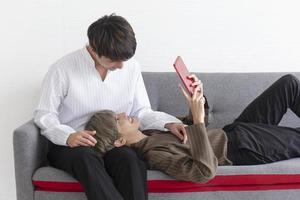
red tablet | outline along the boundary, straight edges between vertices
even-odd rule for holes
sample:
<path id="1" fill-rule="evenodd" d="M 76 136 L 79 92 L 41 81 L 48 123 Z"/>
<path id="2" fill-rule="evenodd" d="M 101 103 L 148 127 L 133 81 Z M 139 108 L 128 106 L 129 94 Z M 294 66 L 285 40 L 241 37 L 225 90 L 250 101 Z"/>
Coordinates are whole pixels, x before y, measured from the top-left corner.
<path id="1" fill-rule="evenodd" d="M 189 93 L 192 96 L 194 88 L 194 87 L 190 85 L 193 83 L 193 79 L 189 79 L 188 76 L 190 75 L 181 57 L 179 56 L 178 56 L 175 61 L 173 65 L 176 71 L 185 87 L 185 88 Z"/>

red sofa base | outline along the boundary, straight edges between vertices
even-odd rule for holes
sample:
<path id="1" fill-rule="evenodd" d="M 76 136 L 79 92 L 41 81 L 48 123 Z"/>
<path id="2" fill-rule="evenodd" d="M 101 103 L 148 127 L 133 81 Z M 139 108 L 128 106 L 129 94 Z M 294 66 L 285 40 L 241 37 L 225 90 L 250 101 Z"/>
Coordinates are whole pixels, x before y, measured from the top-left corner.
<path id="1" fill-rule="evenodd" d="M 296 189 L 300 189 L 300 174 L 284 174 L 286 175 L 278 174 L 253 174 L 249 175 L 231 175 L 217 176 L 213 179 L 205 184 L 201 183 L 196 183 L 184 181 L 172 180 L 148 180 L 148 193 L 162 193 L 185 192 L 194 192 L 217 191 L 240 191 L 263 190 L 277 190 Z M 42 181 L 34 180 L 33 182 L 36 191 L 63 192 L 83 192 L 84 190 L 79 182 L 69 182 L 47 181 Z"/>

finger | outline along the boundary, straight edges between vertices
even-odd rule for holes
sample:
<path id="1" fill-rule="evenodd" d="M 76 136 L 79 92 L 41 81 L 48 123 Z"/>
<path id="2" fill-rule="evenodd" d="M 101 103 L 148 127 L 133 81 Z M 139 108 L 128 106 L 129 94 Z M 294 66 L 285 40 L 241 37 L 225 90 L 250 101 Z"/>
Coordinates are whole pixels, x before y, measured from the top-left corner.
<path id="1" fill-rule="evenodd" d="M 202 96 L 203 98 L 203 92 L 201 88 L 201 86 L 197 86 L 198 88 L 197 90 L 195 87 L 195 89 L 197 92 L 197 96 L 195 97 L 199 100 Z"/>
<path id="2" fill-rule="evenodd" d="M 89 146 L 89 145 L 83 142 L 79 141 L 78 141 L 75 147 L 78 146 Z"/>
<path id="3" fill-rule="evenodd" d="M 76 144 L 70 143 L 68 146 L 72 148 L 76 147 L 78 145 Z"/>
<path id="4" fill-rule="evenodd" d="M 200 91 L 200 87 L 198 86 L 194 88 L 192 99 L 195 100 L 197 100 L 195 99 L 199 96 L 199 92 L 197 91 Z"/>
<path id="5" fill-rule="evenodd" d="M 202 81 L 199 85 L 200 91 L 203 95 L 203 85 Z"/>
<path id="6" fill-rule="evenodd" d="M 205 102 L 205 100 L 203 96 L 199 96 L 197 99 L 197 101 L 202 103 L 203 105 Z"/>
<path id="7" fill-rule="evenodd" d="M 84 132 L 83 132 L 82 136 L 90 141 L 95 144 L 97 143 L 97 140 L 92 136 L 88 133 Z"/>
<path id="8" fill-rule="evenodd" d="M 190 98 L 190 97 L 183 88 L 180 84 L 178 85 L 186 99 L 189 100 Z"/>
<path id="9" fill-rule="evenodd" d="M 79 140 L 79 142 L 81 142 L 89 146 L 94 146 L 94 143 L 93 143 L 89 140 L 83 137 L 82 136 Z"/>
<path id="10" fill-rule="evenodd" d="M 204 97 L 202 96 L 201 101 L 202 99 L 203 103 L 204 105 L 205 103 L 206 102 Z"/>
<path id="11" fill-rule="evenodd" d="M 197 86 L 201 84 L 201 80 L 200 82 L 199 80 L 194 82 L 190 85 L 193 86 Z"/>
<path id="12" fill-rule="evenodd" d="M 184 140 L 184 134 L 182 130 L 182 127 L 178 127 L 177 132 L 179 136 L 179 137 L 183 142 Z"/>
<path id="13" fill-rule="evenodd" d="M 187 135 L 186 131 L 184 127 L 181 127 L 181 131 L 183 136 L 183 143 L 185 144 L 186 143 L 188 138 L 187 139 Z"/>
<path id="14" fill-rule="evenodd" d="M 193 80 L 194 81 L 198 81 L 199 80 L 197 76 L 194 74 L 192 74 L 188 76 L 188 78 Z"/>
<path id="15" fill-rule="evenodd" d="M 183 137 L 177 130 L 173 132 L 175 136 L 176 135 L 180 140 L 183 140 Z"/>
<path id="16" fill-rule="evenodd" d="M 92 131 L 84 130 L 83 132 L 87 133 L 91 135 L 95 135 L 96 133 L 96 131 Z"/>
<path id="17" fill-rule="evenodd" d="M 199 95 L 197 98 L 197 100 L 201 100 L 202 102 L 203 97 L 204 99 L 203 95 Z"/>

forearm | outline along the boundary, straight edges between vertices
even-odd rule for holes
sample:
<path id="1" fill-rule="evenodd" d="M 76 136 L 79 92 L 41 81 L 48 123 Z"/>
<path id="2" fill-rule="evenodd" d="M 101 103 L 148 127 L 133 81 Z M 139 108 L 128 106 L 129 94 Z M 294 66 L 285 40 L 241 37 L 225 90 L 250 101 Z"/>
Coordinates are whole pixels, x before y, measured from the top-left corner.
<path id="1" fill-rule="evenodd" d="M 34 121 L 37 126 L 41 129 L 41 134 L 45 136 L 48 139 L 55 144 L 60 145 L 67 145 L 66 142 L 70 134 L 76 132 L 72 127 L 62 124 L 60 122 L 58 118 L 55 114 L 49 112 L 41 111 L 36 111 L 34 114 Z"/>
<path id="2" fill-rule="evenodd" d="M 173 116 L 163 112 L 155 111 L 154 111 L 150 109 L 141 114 L 140 117 L 140 128 L 141 130 L 154 129 L 165 131 L 169 130 L 165 128 L 166 124 L 171 123 L 182 123 L 182 121 Z"/>
<path id="3" fill-rule="evenodd" d="M 204 102 L 205 104 L 205 99 L 201 94 L 200 92 L 195 91 L 193 97 L 186 95 L 186 97 L 188 101 L 189 106 L 191 114 L 192 114 L 193 122 L 195 124 L 204 123 L 205 113 Z"/>
<path id="4" fill-rule="evenodd" d="M 200 124 L 205 122 L 205 113 L 197 110 L 191 110 L 192 118 L 193 120 L 193 124 Z M 204 109 L 204 107 L 202 106 L 203 108 L 201 109 Z"/>
<path id="5" fill-rule="evenodd" d="M 76 130 L 71 127 L 60 123 L 58 116 L 58 110 L 62 103 L 64 98 L 67 94 L 68 88 L 68 79 L 66 78 L 66 74 L 60 64 L 55 64 L 51 66 L 44 79 L 42 85 L 40 99 L 34 113 L 34 121 L 39 128 L 41 129 L 41 133 L 48 139 L 52 142 L 59 145 L 66 145 L 66 141 L 69 135 Z"/>
<path id="6" fill-rule="evenodd" d="M 207 166 L 206 167 L 208 172 L 206 173 L 210 174 L 214 174 L 216 171 L 217 165 L 218 165 L 216 156 L 215 155 L 207 135 L 206 129 L 204 123 L 200 123 L 198 124 L 186 127 L 188 133 L 191 151 L 191 155 L 194 161 L 200 165 L 199 167 Z"/>

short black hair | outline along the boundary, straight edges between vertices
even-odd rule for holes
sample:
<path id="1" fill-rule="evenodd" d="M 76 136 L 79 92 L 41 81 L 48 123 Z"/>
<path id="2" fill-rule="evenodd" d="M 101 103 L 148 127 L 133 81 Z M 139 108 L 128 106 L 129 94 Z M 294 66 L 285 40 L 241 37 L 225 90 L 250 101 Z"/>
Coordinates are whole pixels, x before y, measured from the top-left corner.
<path id="1" fill-rule="evenodd" d="M 135 53 L 137 43 L 136 42 L 135 34 L 131 26 L 124 17 L 118 16 L 114 14 L 104 16 L 99 19 L 91 24 L 88 29 L 87 33 L 89 41 L 89 44 L 94 51 L 101 57 L 102 56 L 106 57 L 114 61 L 124 61 L 130 59 Z"/>

